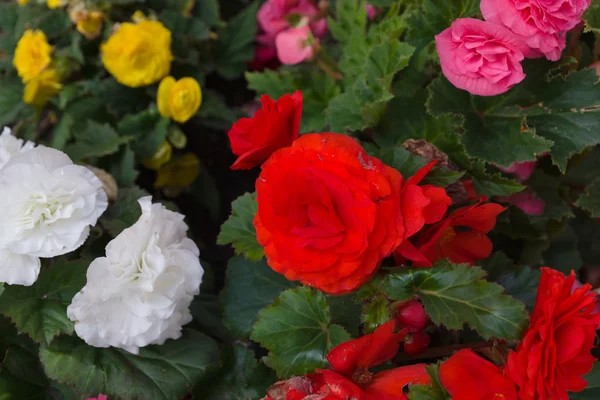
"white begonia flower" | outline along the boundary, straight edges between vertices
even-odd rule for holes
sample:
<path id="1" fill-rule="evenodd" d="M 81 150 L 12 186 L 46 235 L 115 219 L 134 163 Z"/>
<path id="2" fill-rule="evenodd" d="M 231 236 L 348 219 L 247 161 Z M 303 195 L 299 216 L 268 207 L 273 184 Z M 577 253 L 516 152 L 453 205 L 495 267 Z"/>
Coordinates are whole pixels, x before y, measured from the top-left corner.
<path id="1" fill-rule="evenodd" d="M 89 233 L 90 225 L 95 225 L 98 219 L 108 206 L 107 199 L 100 180 L 87 168 L 75 165 L 66 154 L 54 149 L 40 146 L 14 156 L 0 171 L 0 248 L 3 256 L 0 256 L 0 282 L 30 286 L 34 283 L 39 272 L 40 262 L 39 257 L 47 258 L 65 254 L 75 250 L 83 244 Z"/>
<path id="2" fill-rule="evenodd" d="M 88 269 L 86 286 L 75 296 L 67 310 L 68 317 L 74 322 L 77 335 L 90 345 L 97 347 L 119 347 L 137 355 L 139 348 L 152 344 L 162 344 L 168 339 L 180 338 L 182 326 L 192 321 L 189 306 L 194 296 L 198 294 L 204 271 L 199 260 L 199 248 L 187 236 L 188 226 L 183 222 L 184 216 L 166 209 L 162 204 L 151 204 L 151 196 L 139 199 L 142 212 L 140 219 L 113 239 L 106 247 L 106 256 L 94 260 Z"/>
<path id="3" fill-rule="evenodd" d="M 32 149 L 36 146 L 34 143 L 29 141 L 25 142 L 21 139 L 17 138 L 11 134 L 11 130 L 9 128 L 5 127 L 0 135 L 0 168 L 1 170 L 9 160 L 16 155 Z"/>

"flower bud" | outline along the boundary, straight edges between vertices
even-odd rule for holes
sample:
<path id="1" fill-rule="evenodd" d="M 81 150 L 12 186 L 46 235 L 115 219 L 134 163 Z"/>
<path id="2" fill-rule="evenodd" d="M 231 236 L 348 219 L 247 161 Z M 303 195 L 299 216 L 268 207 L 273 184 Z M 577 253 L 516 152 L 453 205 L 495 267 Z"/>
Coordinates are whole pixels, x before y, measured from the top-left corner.
<path id="1" fill-rule="evenodd" d="M 417 332 L 422 330 L 426 326 L 427 322 L 427 316 L 423 307 L 417 300 L 412 300 L 408 302 L 400 305 L 397 316 L 398 321 L 400 322 L 401 326 L 409 329 L 409 332 Z"/>
<path id="2" fill-rule="evenodd" d="M 421 331 L 409 334 L 405 340 L 404 345 L 404 352 L 409 355 L 416 355 L 421 353 L 429 347 L 430 341 L 430 336 L 425 332 Z"/>
<path id="3" fill-rule="evenodd" d="M 103 184 L 103 188 L 107 195 L 107 199 L 110 201 L 115 201 L 117 197 L 118 193 L 118 186 L 116 181 L 114 177 L 110 174 L 104 170 L 91 166 L 86 167 L 91 170 L 102 183 Z"/>
<path id="4" fill-rule="evenodd" d="M 163 142 L 154 155 L 143 160 L 143 165 L 147 168 L 153 170 L 157 170 L 171 160 L 172 154 L 172 148 L 171 144 L 167 141 Z"/>

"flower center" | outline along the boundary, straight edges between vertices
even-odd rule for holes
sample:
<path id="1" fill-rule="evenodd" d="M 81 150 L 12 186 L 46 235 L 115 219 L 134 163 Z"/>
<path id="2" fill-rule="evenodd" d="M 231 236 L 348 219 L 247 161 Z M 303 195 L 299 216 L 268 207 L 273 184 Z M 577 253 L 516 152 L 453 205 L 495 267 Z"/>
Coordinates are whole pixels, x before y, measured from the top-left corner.
<path id="1" fill-rule="evenodd" d="M 353 373 L 352 380 L 358 385 L 362 387 L 365 387 L 372 383 L 373 379 L 373 374 L 367 370 L 363 370 L 359 369 Z"/>
<path id="2" fill-rule="evenodd" d="M 69 210 L 73 208 L 70 202 L 71 193 L 63 189 L 59 189 L 52 193 L 34 193 L 24 204 L 22 210 L 20 219 L 23 224 L 30 227 L 42 225 L 49 225 L 64 217 L 66 212 L 70 214 Z"/>

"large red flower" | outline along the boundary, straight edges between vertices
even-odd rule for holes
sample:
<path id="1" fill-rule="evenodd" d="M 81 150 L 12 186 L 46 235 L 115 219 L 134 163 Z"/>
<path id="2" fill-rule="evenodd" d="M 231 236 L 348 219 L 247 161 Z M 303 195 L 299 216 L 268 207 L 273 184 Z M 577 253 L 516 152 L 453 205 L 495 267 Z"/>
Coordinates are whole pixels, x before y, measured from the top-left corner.
<path id="1" fill-rule="evenodd" d="M 376 273 L 382 259 L 390 255 L 403 239 L 404 228 L 400 206 L 400 197 L 402 178 L 399 172 L 367 154 L 355 140 L 345 135 L 331 133 L 303 135 L 289 147 L 276 151 L 262 167 L 262 172 L 256 182 L 258 212 L 254 221 L 258 242 L 264 247 L 269 267 L 292 280 L 297 280 L 331 294 L 341 294 L 354 290 L 366 282 Z"/>
<path id="2" fill-rule="evenodd" d="M 542 268 L 542 275 L 538 289 L 535 307 L 530 317 L 530 325 L 522 341 L 518 346 L 516 352 L 511 352 L 506 365 L 507 375 L 518 385 L 518 395 L 520 400 L 568 400 L 568 391 L 575 392 L 583 390 L 588 384 L 581 376 L 591 371 L 595 358 L 590 354 L 594 344 L 596 327 L 600 321 L 600 314 L 594 314 L 596 295 L 592 292 L 589 283 L 580 287 L 575 287 L 576 278 L 573 271 L 568 277 L 555 270 L 548 268 Z"/>
<path id="3" fill-rule="evenodd" d="M 511 380 L 504 376 L 501 369 L 478 355 L 470 349 L 465 349 L 456 353 L 441 365 L 439 369 L 439 375 L 442 384 L 452 396 L 452 400 L 517 400 L 517 395 L 514 383 Z"/>
<path id="4" fill-rule="evenodd" d="M 491 241 L 486 235 L 495 225 L 497 216 L 506 209 L 498 204 L 492 203 L 481 204 L 481 202 L 474 205 L 460 208 L 455 210 L 445 219 L 425 230 L 418 238 L 415 245 L 408 241 L 403 241 L 395 252 L 396 262 L 401 263 L 407 259 L 412 261 L 414 266 L 430 266 L 439 259 L 446 258 L 455 263 L 471 263 L 488 258 L 492 251 L 493 246 Z"/>
<path id="5" fill-rule="evenodd" d="M 250 169 L 264 162 L 275 151 L 284 147 L 290 146 L 299 134 L 303 102 L 302 93 L 298 91 L 291 95 L 285 95 L 275 101 L 265 94 L 261 98 L 262 108 L 255 113 L 252 118 L 242 118 L 234 124 L 228 134 L 233 153 L 239 157 L 231 167 L 233 169 Z"/>

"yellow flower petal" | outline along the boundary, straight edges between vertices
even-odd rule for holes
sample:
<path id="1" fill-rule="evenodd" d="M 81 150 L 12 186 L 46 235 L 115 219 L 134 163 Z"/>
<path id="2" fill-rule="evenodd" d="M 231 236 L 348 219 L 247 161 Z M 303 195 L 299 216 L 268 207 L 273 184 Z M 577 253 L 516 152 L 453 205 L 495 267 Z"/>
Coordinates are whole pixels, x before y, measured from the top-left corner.
<path id="1" fill-rule="evenodd" d="M 182 189 L 188 187 L 198 178 L 200 171 L 200 161 L 196 155 L 192 153 L 186 153 L 181 157 L 173 160 L 159 169 L 157 173 L 157 177 L 153 187 L 158 189 L 163 188 Z"/>
<path id="2" fill-rule="evenodd" d="M 41 30 L 26 30 L 17 44 L 13 61 L 13 63 L 19 75 L 25 83 L 34 78 L 50 65 L 51 59 L 52 48 L 48 43 L 46 36 Z"/>
<path id="3" fill-rule="evenodd" d="M 58 73 L 53 69 L 47 69 L 26 84 L 23 97 L 23 102 L 34 105 L 41 108 L 47 103 L 49 99 L 59 93 L 62 87 Z"/>
<path id="4" fill-rule="evenodd" d="M 153 170 L 158 170 L 162 166 L 168 162 L 169 162 L 172 156 L 172 147 L 169 142 L 165 141 L 161 145 L 155 154 L 151 157 L 143 160 L 143 165 L 147 168 Z"/>
<path id="5" fill-rule="evenodd" d="M 59 8 L 64 6 L 69 2 L 66 0 L 47 0 L 47 4 L 48 8 L 52 9 Z"/>
<path id="6" fill-rule="evenodd" d="M 121 84 L 131 87 L 139 87 L 154 84 L 169 74 L 173 57 L 171 50 L 171 33 L 161 22 L 145 20 L 138 23 L 122 23 L 106 42 L 101 45 L 102 60 L 105 67 Z"/>
<path id="7" fill-rule="evenodd" d="M 171 90 L 177 81 L 171 76 L 166 76 L 168 77 L 163 78 L 159 86 L 157 94 L 157 102 L 159 113 L 166 118 L 171 118 L 171 113 L 169 105 L 169 95 Z"/>
<path id="8" fill-rule="evenodd" d="M 96 11 L 84 11 L 81 16 L 77 21 L 76 26 L 78 31 L 88 39 L 92 40 L 98 37 L 102 31 L 102 27 L 105 16 L 102 12 Z"/>

